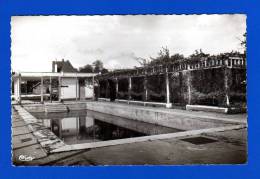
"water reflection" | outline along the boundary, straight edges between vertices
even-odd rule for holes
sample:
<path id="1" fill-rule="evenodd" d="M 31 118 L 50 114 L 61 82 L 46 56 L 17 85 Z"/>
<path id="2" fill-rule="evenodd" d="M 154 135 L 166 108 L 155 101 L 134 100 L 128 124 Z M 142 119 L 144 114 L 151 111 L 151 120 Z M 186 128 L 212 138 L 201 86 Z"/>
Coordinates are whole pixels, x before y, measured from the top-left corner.
<path id="1" fill-rule="evenodd" d="M 150 135 L 168 133 L 177 132 L 181 130 L 161 126 L 143 122 L 127 119 L 101 113 L 90 111 L 85 111 L 83 112 L 57 113 L 37 113 L 33 114 L 36 118 L 41 119 L 44 125 L 49 128 L 61 139 L 68 144 L 74 144 L 92 142 L 110 140 Z"/>
<path id="2" fill-rule="evenodd" d="M 60 138 L 66 143 L 69 144 L 82 143 L 100 141 L 118 139 L 125 138 L 142 136 L 146 135 L 146 134 L 135 131 L 121 127 L 101 121 L 90 117 L 85 116 L 87 117 L 79 116 L 81 117 L 74 117 L 59 119 L 51 119 L 50 121 L 51 125 L 50 129 Z"/>

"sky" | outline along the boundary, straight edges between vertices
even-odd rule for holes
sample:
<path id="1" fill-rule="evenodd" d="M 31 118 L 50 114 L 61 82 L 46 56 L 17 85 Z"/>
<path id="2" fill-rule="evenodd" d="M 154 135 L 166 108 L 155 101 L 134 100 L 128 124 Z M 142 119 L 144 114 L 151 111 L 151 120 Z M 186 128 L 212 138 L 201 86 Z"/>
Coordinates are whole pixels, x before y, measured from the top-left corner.
<path id="1" fill-rule="evenodd" d="M 240 43 L 246 30 L 246 15 L 236 14 L 234 15 L 141 15 L 85 16 L 13 16 L 11 20 L 11 65 L 13 71 L 46 72 L 51 71 L 51 62 L 57 60 L 69 60 L 74 67 L 78 68 L 87 64 L 92 64 L 93 61 L 100 60 L 104 63 L 104 67 L 109 69 L 130 68 L 141 65 L 135 59 L 139 57 L 148 59 L 151 57 L 156 57 L 162 47 L 167 47 L 171 54 L 180 53 L 187 57 L 193 53 L 197 49 L 202 49 L 204 53 L 216 54 L 233 51 L 244 51 L 241 47 Z"/>

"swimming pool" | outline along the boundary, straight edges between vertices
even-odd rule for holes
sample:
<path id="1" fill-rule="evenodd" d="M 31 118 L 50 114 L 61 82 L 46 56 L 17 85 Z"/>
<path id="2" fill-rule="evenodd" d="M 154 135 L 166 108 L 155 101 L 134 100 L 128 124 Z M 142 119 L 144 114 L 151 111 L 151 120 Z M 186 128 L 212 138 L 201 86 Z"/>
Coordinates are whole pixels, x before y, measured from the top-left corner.
<path id="1" fill-rule="evenodd" d="M 135 120 L 120 117 L 93 111 L 87 110 L 82 110 L 80 111 L 72 111 L 65 113 L 41 113 L 37 112 L 31 114 L 38 119 L 40 119 L 43 125 L 48 128 L 58 137 L 62 140 L 68 145 L 75 144 L 87 143 L 112 140 L 129 138 L 145 136 L 161 134 L 173 133 L 183 131 L 183 130 L 167 127 Z"/>

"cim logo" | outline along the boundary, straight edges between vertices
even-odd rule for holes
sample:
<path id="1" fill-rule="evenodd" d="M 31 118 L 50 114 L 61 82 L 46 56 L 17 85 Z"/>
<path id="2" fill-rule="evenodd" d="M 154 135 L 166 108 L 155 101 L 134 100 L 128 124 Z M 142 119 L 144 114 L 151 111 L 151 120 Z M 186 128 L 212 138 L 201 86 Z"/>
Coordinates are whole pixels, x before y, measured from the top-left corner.
<path id="1" fill-rule="evenodd" d="M 24 155 L 20 155 L 19 158 L 20 161 L 32 161 L 35 157 Z"/>

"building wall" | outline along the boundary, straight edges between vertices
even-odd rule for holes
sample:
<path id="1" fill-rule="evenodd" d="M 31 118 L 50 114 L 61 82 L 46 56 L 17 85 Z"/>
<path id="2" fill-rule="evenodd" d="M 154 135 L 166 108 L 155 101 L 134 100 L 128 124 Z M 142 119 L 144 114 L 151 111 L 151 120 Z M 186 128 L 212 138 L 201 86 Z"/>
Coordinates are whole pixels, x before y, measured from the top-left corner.
<path id="1" fill-rule="evenodd" d="M 61 81 L 61 99 L 76 99 L 76 96 L 79 100 L 79 96 L 81 100 L 84 99 L 89 98 L 93 98 L 94 93 L 93 90 L 93 84 L 92 79 L 85 79 L 85 83 L 81 84 L 79 84 L 78 79 L 74 78 L 62 78 Z"/>
<path id="2" fill-rule="evenodd" d="M 61 78 L 61 89 L 60 98 L 63 99 L 74 99 L 78 96 L 78 92 L 76 91 L 80 90 L 78 88 L 78 82 L 76 78 Z"/>

